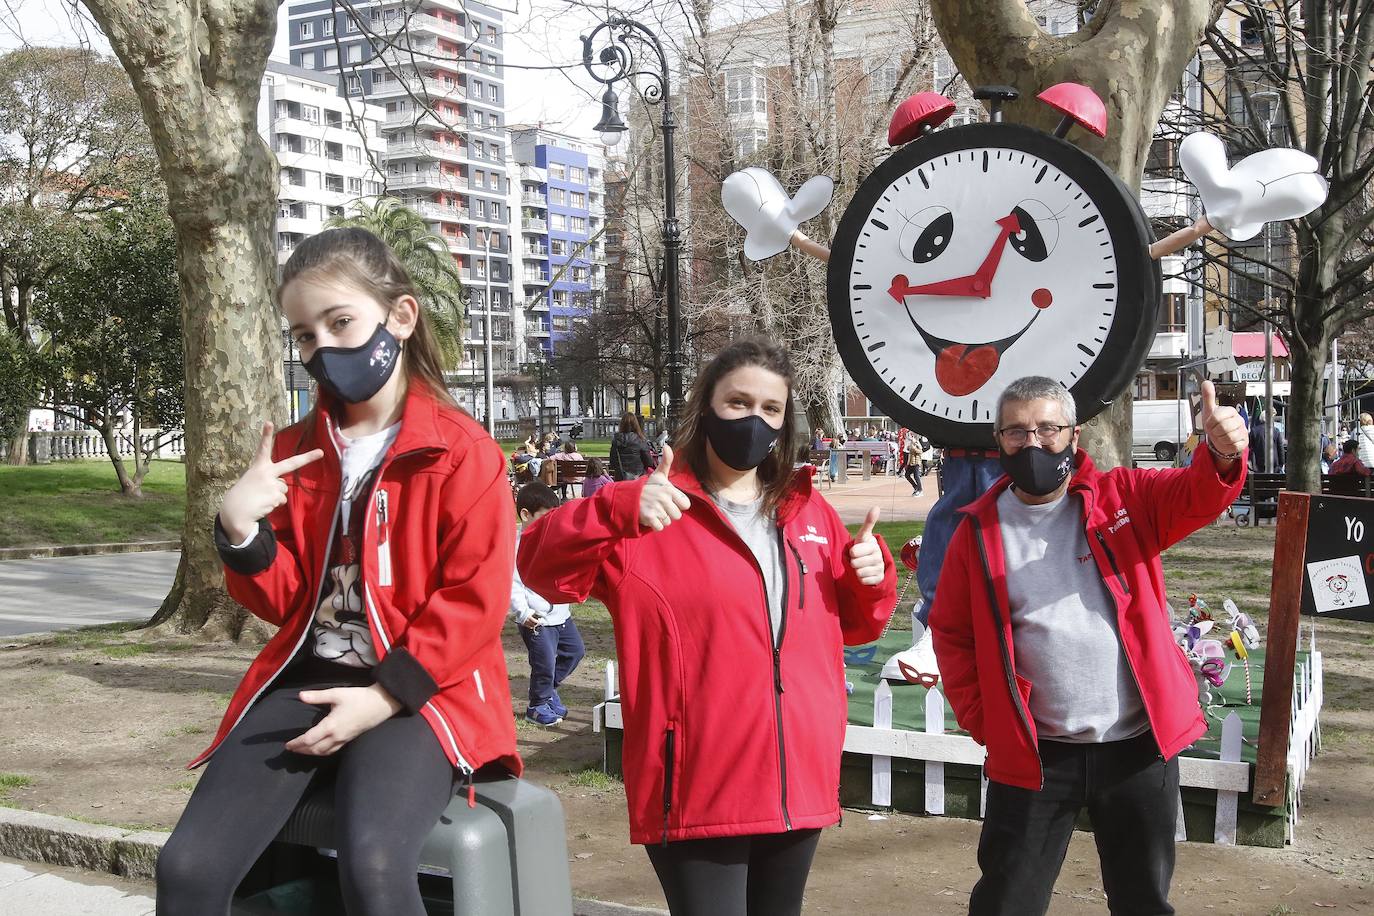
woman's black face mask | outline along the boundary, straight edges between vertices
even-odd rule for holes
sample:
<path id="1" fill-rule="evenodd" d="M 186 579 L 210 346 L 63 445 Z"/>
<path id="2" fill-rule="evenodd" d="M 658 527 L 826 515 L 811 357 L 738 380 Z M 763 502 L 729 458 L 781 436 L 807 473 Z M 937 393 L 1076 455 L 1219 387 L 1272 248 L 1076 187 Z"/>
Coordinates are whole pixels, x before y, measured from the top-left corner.
<path id="1" fill-rule="evenodd" d="M 781 433 L 781 429 L 775 429 L 761 417 L 755 414 L 728 420 L 722 418 L 709 406 L 703 417 L 703 426 L 708 441 L 719 458 L 726 464 L 736 470 L 745 471 L 758 467 L 773 450 Z"/>

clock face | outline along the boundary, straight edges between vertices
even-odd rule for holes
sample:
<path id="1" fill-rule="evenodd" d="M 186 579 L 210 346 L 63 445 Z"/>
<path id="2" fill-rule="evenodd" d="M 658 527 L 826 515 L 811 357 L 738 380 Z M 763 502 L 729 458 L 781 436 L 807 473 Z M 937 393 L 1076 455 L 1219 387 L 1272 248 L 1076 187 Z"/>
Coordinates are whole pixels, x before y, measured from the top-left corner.
<path id="1" fill-rule="evenodd" d="M 839 350 L 849 372 L 871 400 L 892 418 L 944 445 L 991 447 L 997 397 L 1012 380 L 1029 375 L 1049 376 L 1063 383 L 1075 396 L 1080 422 L 1092 417 L 1124 389 L 1143 360 L 1153 337 L 1161 282 L 1147 249 L 1152 237 L 1135 198 L 1102 163 L 1064 141 L 1024 126 L 985 124 L 943 130 L 918 139 L 894 153 L 862 184 L 840 221 L 828 269 L 829 310 Z"/>

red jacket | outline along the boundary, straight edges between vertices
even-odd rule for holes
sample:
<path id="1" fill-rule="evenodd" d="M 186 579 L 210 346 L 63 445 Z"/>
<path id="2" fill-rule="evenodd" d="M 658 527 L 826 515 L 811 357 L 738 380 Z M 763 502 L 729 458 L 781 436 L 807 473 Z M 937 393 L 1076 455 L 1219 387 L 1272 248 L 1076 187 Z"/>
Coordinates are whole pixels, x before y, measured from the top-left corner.
<path id="1" fill-rule="evenodd" d="M 1174 640 L 1167 611 L 1160 552 L 1213 520 L 1236 498 L 1244 482 L 1245 457 L 1236 461 L 1224 479 L 1218 474 L 1209 449 L 1199 448 L 1190 467 L 1166 470 L 1117 468 L 1101 474 L 1083 449 L 1078 450 L 1070 492 L 1082 495 L 1088 544 L 1107 590 L 1117 604 L 1117 621 L 1125 656 L 1134 674 L 1156 742 L 1164 758 L 1172 758 L 1207 730 L 1192 669 Z M 1011 482 L 1005 475 L 987 492 L 961 510 L 967 518 L 956 528 L 944 560 L 929 621 L 944 688 L 961 726 L 988 749 L 985 769 L 988 779 L 1037 791 L 1043 786 L 1036 732 L 1027 701 L 1034 686 L 1016 672 L 1003 549 L 995 502 Z"/>
<path id="2" fill-rule="evenodd" d="M 510 600 L 516 521 L 503 452 L 480 425 L 461 411 L 442 404 L 421 385 L 410 386 L 398 435 L 381 462 L 369 500 L 352 508 L 372 514 L 361 545 L 363 592 L 378 663 L 375 679 L 408 709 L 425 717 L 453 765 L 468 771 L 495 760 L 519 774 L 507 671 L 500 636 Z M 275 460 L 321 447 L 324 457 L 288 477 L 288 501 L 262 522 L 256 540 L 244 551 L 231 551 L 222 529 L 217 530 L 229 594 L 250 611 L 280 629 L 257 656 L 231 700 L 214 742 L 190 766 L 202 764 L 296 652 L 309 632 L 328 555 L 331 528 L 339 498 L 341 468 L 328 426 L 333 403 L 324 395 L 313 431 L 299 423 L 276 435 Z"/>
<path id="3" fill-rule="evenodd" d="M 638 506 L 647 478 L 606 485 L 590 498 L 572 501 L 524 528 L 517 563 L 525 584 L 552 601 L 583 601 L 590 593 L 607 605 L 614 625 L 624 723 L 623 764 L 632 842 L 639 844 L 823 827 L 838 821 L 840 762 L 847 720 L 842 644 L 865 644 L 878 637 L 895 604 L 895 570 L 885 544 L 881 547 L 888 571 L 880 585 L 863 586 L 849 565 L 846 551 L 853 540 L 833 509 L 811 486 L 810 474 L 798 474 L 779 508 L 780 552 L 786 572 L 781 640 L 776 652 L 762 575 L 754 556 L 690 471 L 678 468 L 671 481 L 689 497 L 692 506 L 662 533 L 640 527 Z"/>

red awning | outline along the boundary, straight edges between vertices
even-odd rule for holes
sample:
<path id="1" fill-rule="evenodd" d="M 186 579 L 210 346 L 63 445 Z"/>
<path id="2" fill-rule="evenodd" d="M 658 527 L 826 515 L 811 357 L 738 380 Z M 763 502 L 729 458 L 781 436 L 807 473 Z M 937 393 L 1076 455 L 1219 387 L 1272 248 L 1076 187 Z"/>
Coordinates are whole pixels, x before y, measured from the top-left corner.
<path id="1" fill-rule="evenodd" d="M 1263 358 L 1265 349 L 1265 336 L 1263 332 L 1235 332 L 1232 337 L 1233 358 L 1238 359 L 1246 359 Z M 1273 356 L 1286 358 L 1290 355 L 1285 342 L 1280 335 L 1274 333 L 1272 345 Z"/>

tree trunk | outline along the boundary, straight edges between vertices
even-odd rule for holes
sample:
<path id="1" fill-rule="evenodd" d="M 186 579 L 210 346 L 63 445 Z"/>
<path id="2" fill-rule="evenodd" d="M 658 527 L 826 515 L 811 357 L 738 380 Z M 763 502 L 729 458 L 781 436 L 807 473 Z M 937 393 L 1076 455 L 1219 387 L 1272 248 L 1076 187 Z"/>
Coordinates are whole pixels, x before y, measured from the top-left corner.
<path id="1" fill-rule="evenodd" d="M 28 460 L 28 418 L 24 415 L 8 443 L 7 464 L 15 466 L 21 466 L 26 464 Z"/>
<path id="2" fill-rule="evenodd" d="M 957 0 L 930 0 L 936 25 L 956 66 L 972 86 L 999 84 L 1018 88 L 1022 97 L 1004 107 L 1005 120 L 1052 131 L 1062 116 L 1034 98 L 1049 85 L 1069 81 L 1087 84 L 1104 100 L 1108 116 L 1107 138 L 1101 139 L 1076 128 L 1068 140 L 1104 161 L 1137 193 L 1157 119 L 1198 46 L 1205 29 L 1219 11 L 1210 0 L 1178 0 L 1169 4 L 1151 0 L 1128 0 L 1100 5 L 1092 21 L 1077 33 L 1056 38 L 1041 30 L 1023 0 L 985 0 L 976 4 Z M 1101 467 L 1129 464 L 1131 453 L 1131 398 L 1128 390 L 1084 429 L 1082 443 Z"/>
<path id="3" fill-rule="evenodd" d="M 128 497 L 142 497 L 141 489 L 134 480 L 130 478 L 124 462 L 120 455 L 118 439 L 114 426 L 113 420 L 109 418 L 102 418 L 101 422 L 94 428 L 99 432 L 107 450 L 108 456 L 114 468 L 122 495 Z"/>
<path id="4" fill-rule="evenodd" d="M 1320 424 L 1322 416 L 1322 383 L 1330 349 L 1330 341 L 1323 337 L 1311 346 L 1299 336 L 1288 342 L 1291 368 L 1291 390 L 1285 428 L 1287 443 L 1286 485 L 1289 490 L 1320 494 Z"/>
<path id="5" fill-rule="evenodd" d="M 260 82 L 275 34 L 277 5 L 273 0 L 204 0 L 196 4 L 135 0 L 83 0 L 107 37 L 133 83 L 152 135 L 169 197 L 169 211 L 177 233 L 177 255 L 186 373 L 185 425 L 187 496 L 181 567 L 170 599 L 180 590 L 175 609 L 162 608 L 153 620 L 212 637 L 239 638 L 248 615 L 224 591 L 222 568 L 212 541 L 213 523 L 222 495 L 250 462 L 262 422 L 286 417 L 279 320 L 271 295 L 275 271 L 273 223 L 277 171 L 275 161 L 255 129 Z"/>

